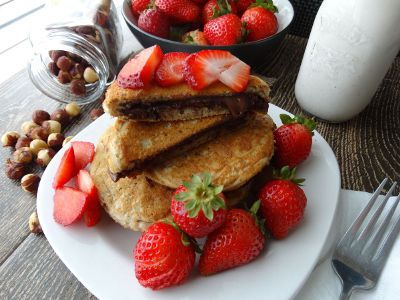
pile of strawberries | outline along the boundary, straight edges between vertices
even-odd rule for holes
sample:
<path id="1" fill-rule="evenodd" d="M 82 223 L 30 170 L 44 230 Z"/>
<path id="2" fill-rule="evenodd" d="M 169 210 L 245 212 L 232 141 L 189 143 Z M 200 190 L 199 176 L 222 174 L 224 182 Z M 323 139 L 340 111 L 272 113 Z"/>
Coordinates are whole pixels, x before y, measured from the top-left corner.
<path id="1" fill-rule="evenodd" d="M 131 0 L 131 8 L 134 15 L 138 16 L 138 27 L 151 34 L 164 38 L 174 39 L 189 44 L 224 46 L 247 42 L 254 41 L 266 38 L 276 33 L 278 29 L 278 23 L 275 14 L 277 9 L 272 0 Z"/>
<path id="2" fill-rule="evenodd" d="M 189 276 L 195 265 L 195 252 L 201 253 L 198 268 L 200 274 L 206 276 L 251 262 L 261 253 L 265 246 L 267 237 L 265 229 L 276 239 L 283 239 L 302 222 L 307 201 L 304 191 L 299 186 L 305 179 L 295 179 L 295 168 L 290 169 L 307 159 L 311 151 L 312 135 L 315 125 L 313 121 L 298 117 L 292 118 L 286 115 L 281 115 L 281 119 L 284 124 L 274 131 L 274 135 L 277 146 L 274 164 L 278 166 L 285 165 L 278 171 L 274 171 L 274 179 L 266 182 L 259 192 L 258 196 L 259 200 L 255 201 L 249 211 L 244 209 L 237 208 L 227 209 L 227 197 L 222 193 L 223 187 L 213 185 L 210 174 L 194 175 L 191 182 L 185 182 L 174 192 L 171 202 L 171 218 L 159 221 L 150 226 L 142 235 L 138 241 L 134 250 L 135 268 L 135 275 L 142 286 L 156 290 L 183 283 Z M 195 239 L 207 237 L 202 251 L 199 247 Z M 257 214 L 259 207 L 262 219 Z"/>
<path id="3" fill-rule="evenodd" d="M 143 50 L 125 64 L 118 75 L 117 79 L 117 83 L 121 88 L 136 89 L 140 89 L 148 87 L 154 82 L 159 86 L 166 87 L 185 82 L 192 88 L 196 90 L 202 89 L 215 82 L 219 81 L 229 87 L 236 92 L 242 92 L 246 88 L 249 78 L 251 67 L 227 51 L 221 50 L 204 50 L 191 54 L 183 52 L 172 52 L 164 54 L 159 46 L 156 45 Z"/>

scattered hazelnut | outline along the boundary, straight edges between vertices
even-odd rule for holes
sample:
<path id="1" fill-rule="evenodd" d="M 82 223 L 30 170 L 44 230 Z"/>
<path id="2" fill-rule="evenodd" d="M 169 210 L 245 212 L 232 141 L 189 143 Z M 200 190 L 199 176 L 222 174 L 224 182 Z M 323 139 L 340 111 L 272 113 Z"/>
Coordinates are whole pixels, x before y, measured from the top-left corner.
<path id="1" fill-rule="evenodd" d="M 32 193 L 36 193 L 37 191 L 40 180 L 40 178 L 38 175 L 34 174 L 26 174 L 28 175 L 24 175 L 21 180 L 21 186 L 24 191 Z"/>
<path id="2" fill-rule="evenodd" d="M 31 138 L 24 135 L 20 137 L 19 137 L 16 143 L 15 148 L 16 149 L 18 149 L 22 147 L 29 147 L 30 143 L 32 140 Z"/>
<path id="3" fill-rule="evenodd" d="M 53 120 L 58 122 L 63 126 L 65 126 L 69 121 L 69 116 L 65 110 L 63 109 L 58 109 L 52 113 L 50 117 L 52 121 Z"/>
<path id="4" fill-rule="evenodd" d="M 90 113 L 90 118 L 93 120 L 95 120 L 100 117 L 100 116 L 104 114 L 104 112 L 103 108 L 94 108 L 96 109 L 92 109 Z"/>
<path id="5" fill-rule="evenodd" d="M 79 105 L 75 102 L 70 102 L 72 103 L 67 104 L 65 108 L 65 110 L 68 114 L 71 117 L 75 117 L 79 115 L 80 113 L 80 109 Z"/>
<path id="6" fill-rule="evenodd" d="M 64 140 L 62 144 L 62 146 L 64 146 L 75 136 L 67 136 Z"/>
<path id="7" fill-rule="evenodd" d="M 53 51 L 49 51 L 49 55 L 51 59 L 55 62 L 57 62 L 57 61 L 59 57 L 67 55 L 66 51 L 60 50 L 51 50 Z"/>
<path id="8" fill-rule="evenodd" d="M 33 212 L 29 218 L 29 228 L 31 232 L 35 234 L 39 234 L 42 233 L 42 229 L 39 221 L 38 216 L 36 212 Z"/>
<path id="9" fill-rule="evenodd" d="M 6 165 L 5 172 L 8 178 L 12 179 L 17 180 L 23 177 L 26 173 L 26 168 L 24 164 L 17 163 L 12 161 L 9 158 L 6 162 Z"/>
<path id="10" fill-rule="evenodd" d="M 29 147 L 32 153 L 32 154 L 37 155 L 39 151 L 43 149 L 47 149 L 48 147 L 47 143 L 40 139 L 35 139 L 30 142 L 30 146 Z"/>
<path id="11" fill-rule="evenodd" d="M 27 122 L 23 122 L 21 126 L 21 130 L 26 134 L 29 134 L 33 129 L 39 127 L 39 125 L 32 121 L 25 121 Z"/>
<path id="12" fill-rule="evenodd" d="M 48 68 L 50 72 L 50 73 L 56 76 L 59 74 L 59 69 L 56 64 L 55 62 L 51 62 L 48 64 Z"/>
<path id="13" fill-rule="evenodd" d="M 96 82 L 99 78 L 97 73 L 95 72 L 93 68 L 89 67 L 87 67 L 84 71 L 83 76 L 84 80 L 88 83 L 92 83 Z"/>
<path id="14" fill-rule="evenodd" d="M 69 71 L 70 74 L 73 79 L 81 79 L 83 75 L 84 71 L 84 69 L 82 65 L 78 63 L 75 63 L 71 69 Z"/>
<path id="15" fill-rule="evenodd" d="M 36 162 L 39 165 L 43 167 L 47 166 L 56 153 L 53 149 L 49 148 L 47 149 L 43 149 L 38 152 Z"/>
<path id="16" fill-rule="evenodd" d="M 57 121 L 51 120 L 47 120 L 42 123 L 42 127 L 47 130 L 50 134 L 55 133 L 60 133 L 61 131 L 61 124 Z"/>
<path id="17" fill-rule="evenodd" d="M 54 149 L 58 149 L 61 148 L 64 140 L 64 136 L 60 133 L 51 133 L 48 138 L 47 142 L 48 146 Z"/>
<path id="18" fill-rule="evenodd" d="M 13 161 L 17 163 L 23 164 L 27 164 L 31 162 L 33 157 L 29 147 L 24 147 L 17 149 L 13 154 Z"/>
<path id="19" fill-rule="evenodd" d="M 67 71 L 71 68 L 72 64 L 72 60 L 68 57 L 66 56 L 62 56 L 58 58 L 56 62 L 58 68 L 63 71 Z"/>
<path id="20" fill-rule="evenodd" d="M 31 139 L 40 139 L 44 141 L 48 141 L 47 140 L 49 133 L 50 132 L 46 129 L 42 127 L 37 127 L 33 129 L 32 130 L 29 135 Z"/>
<path id="21" fill-rule="evenodd" d="M 16 143 L 20 136 L 18 132 L 13 131 L 9 131 L 2 135 L 1 140 L 3 147 L 10 147 L 15 146 Z"/>
<path id="22" fill-rule="evenodd" d="M 50 116 L 48 112 L 41 110 L 35 110 L 32 115 L 32 121 L 39 125 L 40 125 L 45 121 L 50 119 Z"/>
<path id="23" fill-rule="evenodd" d="M 86 93 L 85 81 L 81 79 L 73 79 L 71 82 L 70 87 L 71 93 L 72 93 L 79 96 L 84 96 Z"/>
<path id="24" fill-rule="evenodd" d="M 57 76 L 58 81 L 62 84 L 70 83 L 72 79 L 71 74 L 70 76 L 69 72 L 60 70 Z"/>

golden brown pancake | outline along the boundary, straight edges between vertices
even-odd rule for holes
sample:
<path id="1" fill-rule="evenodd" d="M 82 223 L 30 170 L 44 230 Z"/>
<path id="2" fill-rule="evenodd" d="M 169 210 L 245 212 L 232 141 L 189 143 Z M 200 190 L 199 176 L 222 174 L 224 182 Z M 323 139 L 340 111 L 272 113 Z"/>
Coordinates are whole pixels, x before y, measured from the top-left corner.
<path id="1" fill-rule="evenodd" d="M 108 171 L 108 167 L 106 161 L 106 146 L 112 130 L 109 128 L 102 136 L 96 148 L 96 153 L 90 171 L 99 194 L 100 200 L 102 205 L 111 218 L 124 227 L 136 231 L 143 231 L 154 222 L 170 215 L 170 203 L 172 194 L 172 190 L 156 183 L 142 174 L 133 175 L 129 174 L 116 182 L 112 181 Z"/>
<path id="2" fill-rule="evenodd" d="M 201 90 L 193 90 L 185 83 L 178 84 L 168 87 L 160 87 L 155 84 L 145 89 L 124 89 L 118 86 L 116 82 L 112 83 L 107 91 L 106 98 L 103 104 L 104 110 L 113 116 L 141 121 L 157 121 L 162 120 L 166 121 L 195 119 L 217 115 L 239 115 L 247 111 L 257 111 L 266 113 L 268 109 L 269 92 L 270 92 L 269 86 L 261 79 L 255 76 L 250 76 L 248 85 L 246 89 L 243 93 L 237 93 L 232 90 L 220 82 L 217 82 Z"/>
<path id="3" fill-rule="evenodd" d="M 211 172 L 214 184 L 224 185 L 224 191 L 229 191 L 237 189 L 244 185 L 253 177 L 261 171 L 270 161 L 274 152 L 274 148 L 273 129 L 275 125 L 270 117 L 265 114 L 255 113 L 245 124 L 229 133 L 202 145 L 177 157 L 170 159 L 151 168 L 145 170 L 145 175 L 160 184 L 171 188 L 175 188 L 179 186 L 183 180 L 188 181 L 194 173 Z"/>
<path id="4" fill-rule="evenodd" d="M 166 160 L 172 155 L 176 156 L 219 136 L 227 131 L 227 129 L 244 123 L 244 115 L 237 117 L 226 115 L 221 115 L 198 119 L 182 121 L 139 122 L 128 120 L 117 119 L 110 135 L 108 150 L 108 163 L 110 171 L 116 175 L 128 170 L 140 170 L 151 167 L 154 163 Z"/>

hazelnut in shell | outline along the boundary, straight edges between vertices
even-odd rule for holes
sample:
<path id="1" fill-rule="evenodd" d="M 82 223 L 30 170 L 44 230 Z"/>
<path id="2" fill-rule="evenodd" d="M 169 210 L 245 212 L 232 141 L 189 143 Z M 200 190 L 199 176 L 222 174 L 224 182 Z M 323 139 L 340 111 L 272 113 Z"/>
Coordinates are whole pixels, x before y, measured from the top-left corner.
<path id="1" fill-rule="evenodd" d="M 64 146 L 75 136 L 67 136 L 64 140 L 62 146 Z"/>
<path id="2" fill-rule="evenodd" d="M 47 166 L 56 153 L 53 149 L 49 148 L 47 149 L 43 149 L 38 152 L 36 162 L 39 165 L 43 167 Z"/>
<path id="3" fill-rule="evenodd" d="M 42 229 L 39 221 L 38 216 L 36 212 L 33 212 L 29 218 L 29 223 L 28 221 L 30 231 L 35 234 L 39 234 L 42 233 Z"/>
<path id="4" fill-rule="evenodd" d="M 34 155 L 37 155 L 39 151 L 43 149 L 47 149 L 48 147 L 47 143 L 40 139 L 36 139 L 32 140 L 29 147 L 31 151 Z"/>
<path id="5" fill-rule="evenodd" d="M 51 120 L 57 121 L 58 122 L 63 126 L 67 125 L 69 121 L 69 116 L 65 110 L 63 109 L 57 109 L 50 115 Z"/>
<path id="6" fill-rule="evenodd" d="M 39 125 L 40 125 L 45 121 L 50 119 L 50 117 L 49 113 L 43 110 L 35 110 L 32 114 L 32 121 Z"/>
<path id="7" fill-rule="evenodd" d="M 18 163 L 14 162 L 9 159 L 6 161 L 5 172 L 7 177 L 11 179 L 16 180 L 20 179 L 25 175 L 27 171 L 25 165 L 23 164 Z"/>
<path id="8" fill-rule="evenodd" d="M 13 154 L 13 161 L 17 163 L 23 164 L 27 164 L 31 162 L 33 158 L 32 154 L 29 147 L 24 147 L 17 149 Z"/>
<path id="9" fill-rule="evenodd" d="M 72 103 L 67 104 L 65 108 L 65 110 L 71 118 L 72 117 L 77 117 L 79 115 L 81 110 L 80 109 L 79 105 L 75 102 L 70 102 Z"/>
<path id="10" fill-rule="evenodd" d="M 26 134 L 29 134 L 33 129 L 39 127 L 39 125 L 32 121 L 25 121 L 27 122 L 23 122 L 21 126 L 21 130 Z"/>
<path id="11" fill-rule="evenodd" d="M 21 186 L 24 191 L 32 193 L 36 193 L 37 191 L 40 180 L 40 178 L 38 175 L 34 174 L 26 174 L 28 175 L 24 175 L 21 180 Z"/>
<path id="12" fill-rule="evenodd" d="M 48 130 L 42 127 L 37 127 L 33 129 L 32 130 L 29 135 L 32 139 L 40 139 L 44 141 L 46 141 L 48 137 L 49 133 Z"/>
<path id="13" fill-rule="evenodd" d="M 22 147 L 29 147 L 32 140 L 31 138 L 24 135 L 23 135 L 19 137 L 15 145 L 15 149 L 18 149 Z"/>
<path id="14" fill-rule="evenodd" d="M 16 145 L 17 141 L 18 140 L 20 136 L 18 132 L 13 131 L 9 131 L 2 135 L 1 140 L 3 147 L 12 147 Z"/>
<path id="15" fill-rule="evenodd" d="M 62 128 L 61 124 L 57 121 L 52 120 L 48 120 L 42 123 L 42 127 L 46 129 L 50 134 L 53 133 L 60 133 Z"/>

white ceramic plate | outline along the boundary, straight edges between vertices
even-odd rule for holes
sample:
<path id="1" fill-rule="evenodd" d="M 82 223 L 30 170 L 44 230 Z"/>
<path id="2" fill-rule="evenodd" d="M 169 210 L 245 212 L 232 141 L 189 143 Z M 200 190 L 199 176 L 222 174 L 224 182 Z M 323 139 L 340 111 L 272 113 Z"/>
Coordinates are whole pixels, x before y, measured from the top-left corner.
<path id="1" fill-rule="evenodd" d="M 59 151 L 47 168 L 43 175 L 38 192 L 37 206 L 39 217 L 44 233 L 54 250 L 69 269 L 94 295 L 101 299 L 246 299 L 287 299 L 293 297 L 301 287 L 316 264 L 325 243 L 334 218 L 340 187 L 340 176 L 337 162 L 331 149 L 324 139 L 317 132 L 313 138 L 312 151 L 309 158 L 298 169 L 298 175 L 306 178 L 304 189 L 308 199 L 304 221 L 299 228 L 283 241 L 268 241 L 266 250 L 253 263 L 208 277 L 201 277 L 194 272 L 189 280 L 184 285 L 155 292 L 140 286 L 134 275 L 134 266 L 132 251 L 140 234 L 123 229 L 105 215 L 102 220 L 95 228 L 88 228 L 81 222 L 68 227 L 61 226 L 53 220 L 53 197 L 52 180 L 65 149 Z M 75 139 L 96 143 L 104 130 L 113 122 L 109 116 L 104 115 L 78 134 Z M 279 126 L 279 114 L 285 111 L 271 104 L 269 114 Z"/>

